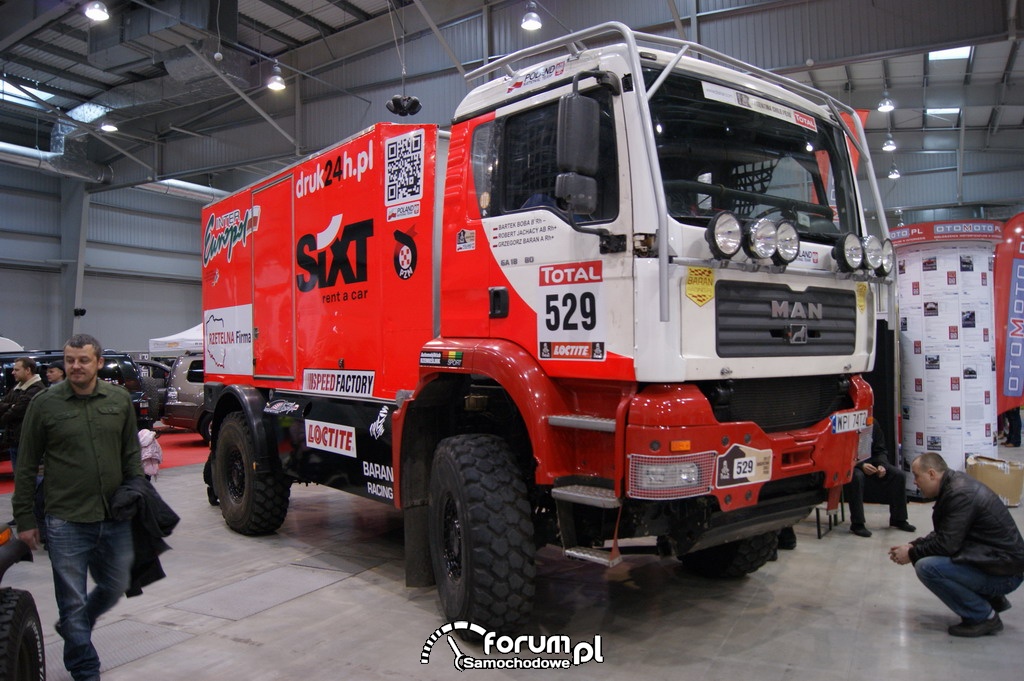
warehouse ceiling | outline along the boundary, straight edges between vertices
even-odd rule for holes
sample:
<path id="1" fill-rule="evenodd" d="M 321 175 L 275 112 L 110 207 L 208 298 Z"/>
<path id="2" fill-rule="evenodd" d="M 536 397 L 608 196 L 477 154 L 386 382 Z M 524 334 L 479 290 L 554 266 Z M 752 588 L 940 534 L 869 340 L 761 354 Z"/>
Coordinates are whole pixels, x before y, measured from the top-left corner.
<path id="1" fill-rule="evenodd" d="M 525 2 L 465 0 L 105 0 L 111 19 L 95 24 L 83 14 L 85 0 L 0 0 L 0 68 L 5 85 L 0 97 L 0 144 L 60 155 L 65 165 L 54 170 L 94 182 L 96 187 L 118 187 L 171 178 L 215 185 L 217 168 L 163 168 L 159 159 L 177 141 L 215 135 L 232 121 L 266 120 L 268 135 L 277 135 L 275 119 L 296 112 L 274 104 L 264 85 L 277 63 L 287 83 L 301 77 L 316 82 L 319 63 L 337 63 L 359 50 L 396 41 L 415 23 L 422 35 L 430 24 L 445 26 L 471 14 L 503 8 L 516 12 Z M 849 0 L 850 5 L 863 5 L 866 13 L 895 21 L 893 44 L 868 41 L 851 26 L 805 27 L 802 32 L 824 44 L 814 51 L 807 37 L 804 56 L 762 65 L 823 89 L 858 108 L 870 111 L 866 124 L 878 174 L 883 177 L 897 158 L 905 174 L 942 171 L 928 156 L 954 153 L 958 178 L 976 171 L 979 157 L 1012 171 L 1024 171 L 1024 94 L 1019 86 L 1024 70 L 1018 34 L 1020 0 L 905 2 L 901 0 Z M 633 28 L 697 39 L 719 49 L 712 28 L 725 18 L 744 21 L 752 30 L 763 26 L 766 41 L 785 34 L 773 22 L 785 12 L 803 12 L 807 22 L 828 21 L 827 9 L 834 0 L 765 0 L 740 3 L 712 0 L 642 0 L 663 14 L 658 22 Z M 248 158 L 255 173 L 271 169 L 255 140 Z M 548 0 L 542 9 L 568 14 L 573 1 Z M 938 61 L 931 52 L 948 48 L 967 48 L 957 57 Z M 279 166 L 313 150 L 295 146 L 291 153 L 273 159 Z M 143 167 L 146 172 L 117 174 L 109 169 L 119 163 Z M 335 97 L 359 97 L 334 83 L 323 83 Z M 894 101 L 894 111 L 880 114 L 875 107 L 885 95 Z M 898 148 L 890 157 L 878 149 L 890 135 Z M 922 17 L 913 7 L 934 7 L 935 17 Z M 394 83 L 401 75 L 397 71 L 380 77 Z M 101 124 L 115 123 L 116 132 L 102 132 Z M 696 7 L 696 22 L 686 13 Z"/>

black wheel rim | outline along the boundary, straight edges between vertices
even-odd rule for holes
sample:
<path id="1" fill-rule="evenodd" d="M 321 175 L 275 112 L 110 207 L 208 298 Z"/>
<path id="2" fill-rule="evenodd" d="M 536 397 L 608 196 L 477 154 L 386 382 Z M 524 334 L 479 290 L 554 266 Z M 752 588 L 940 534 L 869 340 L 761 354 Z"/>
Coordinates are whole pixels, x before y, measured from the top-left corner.
<path id="1" fill-rule="evenodd" d="M 243 459 L 241 455 L 238 451 L 233 451 L 229 457 L 228 466 L 228 492 L 233 501 L 240 502 L 244 496 L 245 476 L 245 469 Z"/>
<path id="2" fill-rule="evenodd" d="M 454 582 L 462 577 L 462 529 L 457 506 L 454 499 L 449 494 L 444 501 L 442 520 L 442 557 L 447 577 Z"/>

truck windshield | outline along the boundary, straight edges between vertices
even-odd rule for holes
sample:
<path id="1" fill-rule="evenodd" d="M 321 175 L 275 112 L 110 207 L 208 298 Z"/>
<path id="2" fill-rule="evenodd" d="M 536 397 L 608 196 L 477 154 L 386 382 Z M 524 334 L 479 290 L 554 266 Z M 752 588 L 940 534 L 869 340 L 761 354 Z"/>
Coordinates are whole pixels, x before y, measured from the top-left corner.
<path id="1" fill-rule="evenodd" d="M 770 216 L 774 219 L 788 218 L 795 223 L 802 238 L 828 243 L 848 232 L 857 232 L 852 173 L 844 136 L 839 127 L 781 103 L 709 80 L 674 74 L 666 79 L 649 102 L 669 215 L 683 223 L 704 224 L 722 209 L 732 211 L 742 220 Z M 658 76 L 659 70 L 645 68 L 645 80 L 649 87 Z"/>

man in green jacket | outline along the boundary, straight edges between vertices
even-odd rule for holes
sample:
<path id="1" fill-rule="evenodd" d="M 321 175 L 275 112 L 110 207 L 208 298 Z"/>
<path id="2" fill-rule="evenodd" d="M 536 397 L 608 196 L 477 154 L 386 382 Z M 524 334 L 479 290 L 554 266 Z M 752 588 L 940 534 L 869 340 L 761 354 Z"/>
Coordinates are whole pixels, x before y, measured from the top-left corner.
<path id="1" fill-rule="evenodd" d="M 130 521 L 116 521 L 111 518 L 109 498 L 125 480 L 143 475 L 135 414 L 129 394 L 122 388 L 97 379 L 103 348 L 94 337 L 84 334 L 72 336 L 63 347 L 67 380 L 39 394 L 32 402 L 23 422 L 19 450 L 22 458 L 18 467 L 12 504 L 20 538 L 35 550 L 40 540 L 33 508 L 36 474 L 39 464 L 45 460 L 44 494 L 47 542 L 60 618 L 56 628 L 64 640 L 64 663 L 75 681 L 98 681 L 101 664 L 90 637 L 97 618 L 115 604 L 129 586 L 133 549 Z M 96 584 L 92 591 L 87 591 L 87 576 L 90 571 Z"/>

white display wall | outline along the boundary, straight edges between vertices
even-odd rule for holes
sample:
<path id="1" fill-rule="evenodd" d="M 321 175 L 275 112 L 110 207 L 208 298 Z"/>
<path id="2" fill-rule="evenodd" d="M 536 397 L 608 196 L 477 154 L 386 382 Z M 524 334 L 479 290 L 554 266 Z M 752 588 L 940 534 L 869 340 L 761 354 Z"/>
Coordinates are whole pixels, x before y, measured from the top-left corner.
<path id="1" fill-rule="evenodd" d="M 963 471 L 967 455 L 994 455 L 993 435 L 997 418 L 994 315 L 992 262 L 993 244 L 985 240 L 965 240 L 908 245 L 897 248 L 897 272 L 899 285 L 902 434 L 902 453 L 907 462 L 928 451 L 941 454 L 951 468 Z"/>

